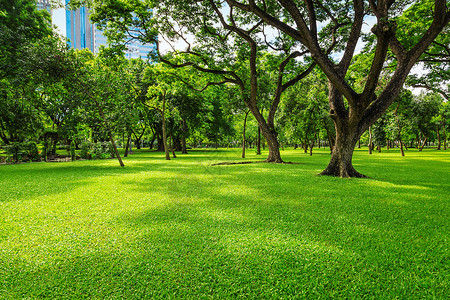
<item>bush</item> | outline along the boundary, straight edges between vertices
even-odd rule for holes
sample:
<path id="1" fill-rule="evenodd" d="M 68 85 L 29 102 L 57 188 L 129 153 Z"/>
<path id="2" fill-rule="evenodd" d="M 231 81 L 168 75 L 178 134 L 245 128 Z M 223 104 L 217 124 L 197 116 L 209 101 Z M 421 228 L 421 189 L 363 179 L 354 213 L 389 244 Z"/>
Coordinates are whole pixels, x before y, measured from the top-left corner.
<path id="1" fill-rule="evenodd" d="M 21 150 L 21 143 L 17 142 L 13 142 L 11 143 L 5 147 L 6 149 L 7 154 L 12 155 L 12 161 L 14 162 L 18 162 L 22 160 L 22 156 L 23 154 Z"/>
<path id="2" fill-rule="evenodd" d="M 91 153 L 93 146 L 93 144 L 89 142 L 82 142 L 80 148 L 80 157 L 84 159 L 91 159 Z"/>
<path id="3" fill-rule="evenodd" d="M 40 157 L 38 147 L 36 142 L 30 142 L 22 144 L 25 147 L 23 147 L 26 153 L 28 159 L 32 161 L 40 161 Z"/>
<path id="4" fill-rule="evenodd" d="M 83 142 L 81 145 L 80 155 L 82 158 L 89 159 L 104 159 L 113 158 L 114 156 L 114 151 L 111 143 L 109 142 L 96 142 L 98 143 Z"/>
<path id="5" fill-rule="evenodd" d="M 102 142 L 101 144 L 102 152 L 102 156 L 101 154 L 102 159 L 106 159 L 113 158 L 114 156 L 114 150 L 111 142 Z"/>
<path id="6" fill-rule="evenodd" d="M 115 152 L 113 146 L 111 142 L 106 142 L 107 146 L 107 148 L 105 152 L 105 153 L 109 155 L 110 156 L 106 158 L 114 158 L 115 156 Z"/>
<path id="7" fill-rule="evenodd" d="M 75 151 L 76 145 L 75 141 L 72 141 L 70 145 L 70 152 L 71 160 L 74 161 L 76 160 L 76 156 Z"/>
<path id="8" fill-rule="evenodd" d="M 93 145 L 93 159 L 97 159 L 101 158 L 103 152 L 102 143 L 100 142 L 98 142 Z"/>
<path id="9" fill-rule="evenodd" d="M 38 149 L 36 142 L 28 142 L 20 143 L 18 142 L 14 142 L 9 145 L 5 147 L 8 155 L 9 153 L 12 157 L 12 162 L 29 161 L 40 161 L 40 157 Z"/>
<path id="10" fill-rule="evenodd" d="M 47 140 L 44 140 L 43 146 L 42 157 L 46 162 L 47 159 L 48 149 L 49 145 Z"/>

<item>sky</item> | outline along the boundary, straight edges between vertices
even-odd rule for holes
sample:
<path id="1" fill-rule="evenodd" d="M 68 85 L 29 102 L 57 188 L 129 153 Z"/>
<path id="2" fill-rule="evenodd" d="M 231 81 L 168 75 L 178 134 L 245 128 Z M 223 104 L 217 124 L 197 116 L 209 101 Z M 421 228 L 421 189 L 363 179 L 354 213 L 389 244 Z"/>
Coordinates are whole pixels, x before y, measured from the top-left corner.
<path id="1" fill-rule="evenodd" d="M 65 9 L 63 8 L 60 8 L 53 10 L 52 17 L 52 23 L 57 26 L 58 32 L 61 35 L 65 36 L 66 29 L 65 16 Z"/>

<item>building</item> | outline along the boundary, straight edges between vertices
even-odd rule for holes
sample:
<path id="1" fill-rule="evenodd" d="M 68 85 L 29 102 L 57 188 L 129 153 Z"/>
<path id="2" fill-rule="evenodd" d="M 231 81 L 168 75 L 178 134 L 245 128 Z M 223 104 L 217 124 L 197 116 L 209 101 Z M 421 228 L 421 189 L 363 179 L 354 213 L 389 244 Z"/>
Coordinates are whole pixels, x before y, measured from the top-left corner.
<path id="1" fill-rule="evenodd" d="M 66 25 L 66 33 L 67 43 L 73 48 L 78 49 L 82 49 L 86 48 L 90 50 L 94 53 L 94 45 L 95 41 L 94 37 L 95 27 L 94 25 L 90 23 L 88 10 L 84 7 L 76 10 L 76 11 L 65 9 Z M 66 5 L 68 4 L 69 0 L 66 0 Z"/>
<path id="2" fill-rule="evenodd" d="M 89 12 L 87 8 L 83 7 L 75 11 L 65 8 L 65 36 L 68 40 L 68 44 L 73 48 L 78 49 L 84 49 L 86 48 L 90 50 L 95 54 L 99 52 L 101 46 L 107 46 L 107 38 L 104 36 L 103 31 L 98 28 L 95 24 L 91 24 L 89 17 Z M 125 58 L 146 58 L 148 54 L 155 51 L 155 45 L 145 45 L 137 41 L 131 41 L 126 44 L 128 50 L 125 54 Z M 66 8 L 69 0 L 65 0 Z M 42 0 L 47 1 L 49 0 Z"/>
<path id="3" fill-rule="evenodd" d="M 50 15 L 52 15 L 52 10 L 50 0 L 38 0 L 37 3 L 37 8 L 40 10 L 47 10 Z"/>

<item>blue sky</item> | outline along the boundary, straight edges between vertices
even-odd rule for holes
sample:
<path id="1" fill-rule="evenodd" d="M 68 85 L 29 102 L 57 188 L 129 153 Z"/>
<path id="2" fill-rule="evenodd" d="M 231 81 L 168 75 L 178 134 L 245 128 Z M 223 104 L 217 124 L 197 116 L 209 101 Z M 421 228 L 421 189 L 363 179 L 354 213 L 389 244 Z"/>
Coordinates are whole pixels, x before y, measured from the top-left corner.
<path id="1" fill-rule="evenodd" d="M 53 9 L 52 19 L 52 23 L 57 26 L 58 30 L 58 33 L 64 36 L 65 36 L 66 25 L 65 20 L 65 9 L 63 8 L 59 8 L 54 10 Z"/>

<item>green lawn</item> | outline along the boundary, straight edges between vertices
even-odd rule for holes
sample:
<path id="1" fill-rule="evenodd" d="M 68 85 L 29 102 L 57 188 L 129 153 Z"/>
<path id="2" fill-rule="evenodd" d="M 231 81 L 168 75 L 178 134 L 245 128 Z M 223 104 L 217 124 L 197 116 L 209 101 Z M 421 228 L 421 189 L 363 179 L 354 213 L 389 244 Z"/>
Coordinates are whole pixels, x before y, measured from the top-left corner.
<path id="1" fill-rule="evenodd" d="M 344 179 L 314 176 L 327 166 L 329 151 L 318 151 L 311 157 L 300 150 L 286 150 L 281 153 L 285 160 L 301 163 L 292 165 L 256 164 L 209 166 L 215 162 L 241 161 L 239 150 L 194 150 L 171 161 L 165 161 L 163 153 L 138 152 L 125 159 L 126 168 L 120 168 L 116 160 L 57 163 L 37 163 L 0 166 L 0 299 L 44 298 L 55 299 L 110 298 L 131 299 L 154 298 L 214 299 L 237 298 L 289 298 L 450 299 L 450 277 L 450 151 L 410 150 L 401 158 L 398 149 L 368 155 L 366 150 L 357 150 L 354 159 L 355 168 L 372 179 Z M 259 159 L 252 150 L 248 150 L 248 160 Z"/>

